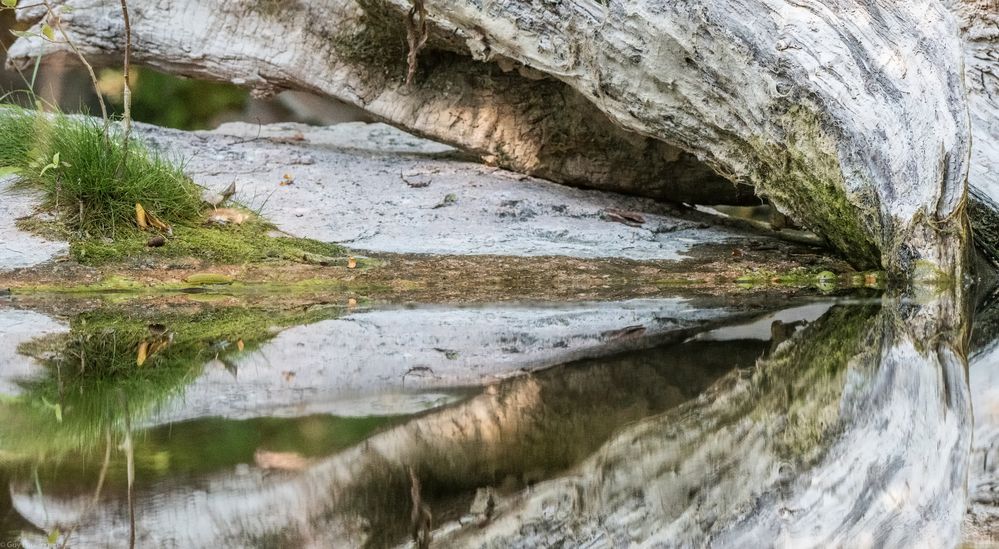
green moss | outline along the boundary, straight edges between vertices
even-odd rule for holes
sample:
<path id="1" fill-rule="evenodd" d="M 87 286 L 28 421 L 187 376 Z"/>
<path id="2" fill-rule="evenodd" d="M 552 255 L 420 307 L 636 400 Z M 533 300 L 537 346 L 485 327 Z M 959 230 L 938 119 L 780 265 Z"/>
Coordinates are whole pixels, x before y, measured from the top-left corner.
<path id="1" fill-rule="evenodd" d="M 866 269 L 881 267 L 880 239 L 875 231 L 880 225 L 877 199 L 872 190 L 869 195 L 848 195 L 837 153 L 834 139 L 825 132 L 819 118 L 814 111 L 803 106 L 790 108 L 778 121 L 785 129 L 785 143 L 776 144 L 759 140 L 752 144 L 756 153 L 763 157 L 764 165 L 750 177 L 758 189 L 786 212 L 824 238 L 857 267 Z"/>
<path id="2" fill-rule="evenodd" d="M 84 264 L 99 265 L 138 257 L 161 258 L 178 258 L 193 257 L 217 263 L 239 264 L 278 260 L 320 264 L 332 264 L 345 255 L 346 250 L 338 245 L 307 239 L 273 235 L 275 228 L 270 224 L 260 220 L 252 220 L 240 225 L 233 225 L 222 227 L 207 227 L 196 225 L 179 225 L 174 228 L 174 233 L 162 247 L 148 247 L 147 242 L 151 235 L 133 228 L 119 231 L 113 239 L 94 238 L 76 239 L 71 242 L 70 250 L 73 257 Z"/>
<path id="3" fill-rule="evenodd" d="M 408 50 L 406 29 L 403 17 L 391 10 L 383 0 L 359 0 L 358 4 L 363 8 L 363 15 L 353 24 L 338 25 L 336 34 L 331 37 L 331 41 L 338 55 L 345 60 L 363 64 L 373 70 L 380 67 L 386 80 L 404 80 L 406 75 Z"/>

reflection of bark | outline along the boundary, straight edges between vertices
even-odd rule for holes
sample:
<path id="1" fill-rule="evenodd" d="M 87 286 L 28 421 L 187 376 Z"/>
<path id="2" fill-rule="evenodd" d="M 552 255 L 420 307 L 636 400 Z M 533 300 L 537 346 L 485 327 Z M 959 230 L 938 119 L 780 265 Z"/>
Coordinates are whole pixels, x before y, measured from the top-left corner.
<path id="1" fill-rule="evenodd" d="M 440 525 L 432 536 L 439 546 L 481 546 L 626 545 L 633 542 L 673 545 L 762 546 L 945 545 L 956 538 L 964 508 L 971 424 L 964 355 L 964 317 L 952 302 L 944 298 L 922 306 L 887 298 L 882 306 L 839 305 L 770 351 L 767 341 L 699 341 L 554 369 L 499 385 L 464 403 L 376 435 L 358 447 L 313 463 L 302 473 L 277 473 L 254 469 L 199 480 L 194 498 L 189 485 L 159 486 L 138 495 L 139 538 L 144 544 L 195 546 L 243 545 L 267 541 L 296 546 L 381 545 L 405 541 L 411 522 L 410 465 L 421 483 L 420 495 Z M 127 509 L 121 498 L 110 500 L 79 528 L 80 546 L 111 542 L 127 532 Z M 40 509 L 57 519 L 80 504 L 71 500 L 34 497 L 31 486 L 14 486 L 16 510 L 44 530 L 52 527 Z M 499 496 L 489 507 L 491 520 L 454 520 L 470 506 L 472 492 L 486 486 Z M 754 367 L 728 372 L 705 390 L 707 383 L 735 365 L 750 364 L 760 356 Z"/>
<path id="2" fill-rule="evenodd" d="M 522 306 L 438 307 L 373 310 L 288 329 L 256 351 L 236 359 L 239 373 L 236 377 L 218 369 L 208 371 L 185 389 L 184 396 L 161 409 L 149 422 L 157 424 L 211 416 L 235 418 L 323 413 L 354 416 L 410 413 L 427 408 L 426 392 L 451 387 L 480 386 L 527 371 L 534 371 L 581 358 L 594 357 L 681 340 L 692 332 L 737 318 L 734 312 L 718 307 L 704 307 L 680 298 L 547 306 Z M 294 379 L 286 380 L 279 373 L 290 368 L 295 371 Z M 395 397 L 386 404 L 388 394 Z"/>
<path id="3" fill-rule="evenodd" d="M 815 325 L 803 330 L 752 371 L 729 375 L 703 396 L 675 411 L 647 420 L 608 443 L 572 475 L 540 485 L 499 510 L 500 517 L 485 530 L 465 529 L 451 535 L 447 544 L 482 546 L 581 544 L 626 545 L 628 541 L 657 542 L 673 545 L 761 546 L 946 545 L 956 539 L 963 510 L 971 421 L 961 339 L 947 336 L 961 317 L 928 322 L 935 304 L 919 310 L 889 299 L 881 311 L 835 309 Z M 936 328 L 934 339 L 924 337 L 931 324 Z"/>
<path id="4" fill-rule="evenodd" d="M 748 366 L 767 349 L 766 341 L 693 342 L 646 351 L 634 351 L 608 359 L 588 360 L 504 383 L 465 403 L 418 419 L 373 437 L 360 446 L 312 464 L 303 474 L 256 469 L 196 481 L 197 497 L 191 497 L 192 485 L 153 486 L 150 492 L 137 494 L 136 508 L 140 545 L 217 546 L 245 545 L 253 541 L 279 539 L 283 544 L 325 546 L 358 545 L 366 541 L 376 546 L 405 540 L 409 534 L 411 503 L 408 467 L 412 467 L 420 480 L 422 500 L 429 505 L 436 523 L 456 518 L 459 509 L 466 509 L 476 488 L 491 485 L 514 491 L 557 474 L 586 458 L 619 426 L 674 407 L 702 391 L 712 380 L 734 366 Z M 20 513 L 44 529 L 82 519 L 73 547 L 110 543 L 127 538 L 127 509 L 123 495 L 108 499 L 98 511 L 80 518 L 72 513 L 83 506 L 83 499 L 37 498 L 31 485 L 15 485 L 15 506 Z M 52 522 L 46 522 L 43 504 Z"/>
<path id="5" fill-rule="evenodd" d="M 965 518 L 963 541 L 970 544 L 995 544 L 999 531 L 999 307 L 994 293 L 986 299 L 975 316 L 975 327 L 969 359 L 969 376 L 974 413 L 974 433 L 970 460 L 968 513 Z"/>

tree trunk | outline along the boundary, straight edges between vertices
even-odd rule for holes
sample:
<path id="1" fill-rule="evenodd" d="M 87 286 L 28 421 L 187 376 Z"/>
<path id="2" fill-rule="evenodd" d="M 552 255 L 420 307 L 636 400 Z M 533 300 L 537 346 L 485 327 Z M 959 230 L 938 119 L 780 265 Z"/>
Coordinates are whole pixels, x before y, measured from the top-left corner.
<path id="1" fill-rule="evenodd" d="M 343 99 L 405 129 L 493 157 L 501 165 L 563 182 L 695 202 L 744 201 L 746 195 L 726 181 L 750 184 L 795 220 L 818 233 L 860 267 L 882 266 L 895 274 L 950 278 L 964 272 L 968 233 L 964 207 L 971 132 L 961 70 L 962 46 L 955 18 L 938 0 L 899 3 L 876 0 L 789 1 L 785 0 L 694 1 L 675 5 L 578 0 L 540 3 L 437 0 L 426 2 L 431 36 L 412 85 L 406 86 L 406 0 L 301 0 L 289 5 L 252 1 L 182 1 L 167 3 L 139 0 L 132 5 L 136 61 L 175 73 L 231 81 L 267 93 L 286 88 L 303 89 Z M 67 0 L 76 9 L 62 17 L 64 26 L 88 57 L 121 55 L 123 27 L 111 6 L 97 0 Z M 21 39 L 10 49 L 10 61 L 24 66 L 42 51 L 39 40 Z M 36 23 L 38 14 L 23 14 Z"/>

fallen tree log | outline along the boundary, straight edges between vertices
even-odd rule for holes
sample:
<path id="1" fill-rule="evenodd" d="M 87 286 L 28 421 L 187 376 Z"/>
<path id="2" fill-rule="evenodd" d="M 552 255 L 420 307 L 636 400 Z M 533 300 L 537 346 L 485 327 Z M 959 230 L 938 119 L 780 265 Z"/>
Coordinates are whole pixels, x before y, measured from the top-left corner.
<path id="1" fill-rule="evenodd" d="M 881 266 L 896 274 L 947 278 L 964 273 L 968 236 L 964 205 L 971 132 L 961 70 L 962 46 L 954 16 L 938 0 L 921 0 L 900 4 L 861 0 L 793 3 L 782 0 L 700 1 L 677 6 L 589 1 L 526 3 L 502 1 L 482 5 L 459 0 L 425 2 L 431 36 L 412 85 L 406 86 L 406 13 L 411 6 L 405 0 L 303 0 L 289 7 L 259 2 L 172 2 L 132 1 L 135 60 L 178 74 L 231 81 L 268 93 L 289 87 L 335 96 L 411 131 L 494 157 L 499 164 L 560 181 L 681 200 L 702 201 L 731 192 L 732 186 L 704 169 L 705 164 L 726 180 L 750 184 L 796 221 L 819 233 L 859 267 Z M 112 5 L 94 0 L 67 0 L 74 10 L 62 16 L 62 25 L 87 56 L 111 60 L 121 54 L 123 27 Z M 12 47 L 9 61 L 22 65 L 56 48 L 23 38 Z M 29 21 L 39 22 L 39 12 L 23 12 Z"/>

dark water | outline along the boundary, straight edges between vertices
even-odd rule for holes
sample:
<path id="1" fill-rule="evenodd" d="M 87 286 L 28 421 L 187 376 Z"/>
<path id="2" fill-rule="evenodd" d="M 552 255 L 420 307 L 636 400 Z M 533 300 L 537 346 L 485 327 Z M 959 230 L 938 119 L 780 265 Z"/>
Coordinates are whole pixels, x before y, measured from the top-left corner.
<path id="1" fill-rule="evenodd" d="M 146 305 L 108 303 L 71 308 L 0 302 L 0 490 L 0 546 L 147 547 L 387 547 L 430 539 L 433 547 L 623 547 L 628 545 L 747 547 L 940 547 L 988 543 L 995 533 L 994 462 L 999 431 L 999 345 L 991 306 L 947 295 L 852 296 L 757 302 L 698 298 L 548 305 L 341 308 L 309 305 L 286 310 L 192 302 Z"/>

